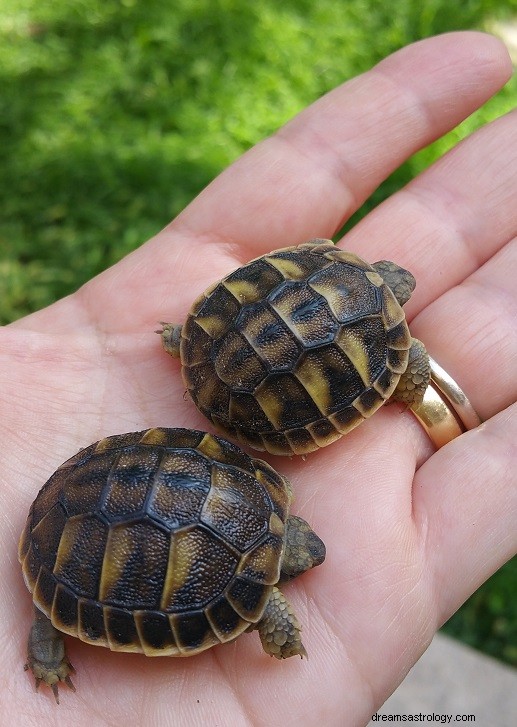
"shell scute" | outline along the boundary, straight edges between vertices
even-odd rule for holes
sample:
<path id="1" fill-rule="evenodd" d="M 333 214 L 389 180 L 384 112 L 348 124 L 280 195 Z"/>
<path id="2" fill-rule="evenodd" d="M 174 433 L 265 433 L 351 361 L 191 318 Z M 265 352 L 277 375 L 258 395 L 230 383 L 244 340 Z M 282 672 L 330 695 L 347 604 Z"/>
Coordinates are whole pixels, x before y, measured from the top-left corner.
<path id="1" fill-rule="evenodd" d="M 323 297 L 335 318 L 341 324 L 347 324 L 364 317 L 380 313 L 381 307 L 381 299 L 379 288 L 370 282 L 362 270 L 345 264 L 335 263 L 335 264 L 311 276 L 308 282 L 309 286 Z"/>
<path id="2" fill-rule="evenodd" d="M 149 447 L 141 449 L 137 459 L 131 449 L 122 450 L 112 466 L 107 479 L 101 510 L 111 521 L 120 520 L 143 513 L 149 487 L 158 469 L 162 453 L 160 449 Z"/>
<path id="3" fill-rule="evenodd" d="M 406 321 L 404 320 L 390 330 L 386 331 L 386 338 L 388 347 L 396 350 L 409 351 L 411 344 L 411 336 Z"/>
<path id="4" fill-rule="evenodd" d="M 34 589 L 33 595 L 34 601 L 47 611 L 51 610 L 55 594 L 57 584 L 56 580 L 51 571 L 44 566 L 41 565 Z"/>
<path id="5" fill-rule="evenodd" d="M 284 280 L 282 273 L 270 264 L 268 259 L 262 259 L 260 258 L 238 269 L 223 279 L 221 283 L 237 300 L 242 306 L 250 304 L 262 299 L 273 289 Z"/>
<path id="6" fill-rule="evenodd" d="M 308 425 L 307 429 L 311 436 L 311 437 L 315 444 L 315 449 L 318 447 L 323 447 L 337 440 L 341 436 L 341 432 L 335 425 L 330 418 L 324 417 Z"/>
<path id="7" fill-rule="evenodd" d="M 321 414 L 316 404 L 312 399 L 300 381 L 294 376 L 290 374 L 270 374 L 255 391 L 255 396 L 260 406 L 267 416 L 274 429 L 280 432 L 303 425 L 320 418 Z"/>
<path id="8" fill-rule="evenodd" d="M 230 327 L 232 319 L 236 317 L 240 309 L 239 303 L 233 295 L 222 285 L 218 285 L 215 289 L 207 298 L 201 306 L 195 316 L 195 322 L 199 326 L 213 339 L 217 338 L 224 334 Z"/>
<path id="9" fill-rule="evenodd" d="M 251 431 L 259 432 L 269 429 L 271 425 L 266 413 L 261 407 L 258 401 L 254 395 L 239 392 L 231 393 L 230 399 L 229 414 L 230 420 L 241 421 L 246 421 L 250 432 Z M 229 434 L 235 435 L 235 433 L 230 431 Z"/>
<path id="10" fill-rule="evenodd" d="M 333 412 L 349 405 L 363 386 L 363 382 L 355 366 L 345 354 L 336 346 L 332 345 L 307 352 L 297 369 L 296 374 L 298 379 L 309 393 L 322 415 L 327 416 Z"/>
<path id="11" fill-rule="evenodd" d="M 41 518 L 37 524 L 33 526 L 31 533 L 32 545 L 35 554 L 39 559 L 42 564 L 52 571 L 54 567 L 61 537 L 67 518 L 67 514 L 62 505 L 58 502 Z"/>
<path id="12" fill-rule="evenodd" d="M 89 598 L 97 598 L 106 543 L 108 538 L 109 528 L 107 524 L 94 515 L 85 514 L 72 517 L 67 520 L 62 532 L 53 570 L 57 580 L 65 585 L 78 595 Z"/>
<path id="13" fill-rule="evenodd" d="M 302 350 L 300 342 L 291 334 L 287 325 L 278 314 L 271 309 L 267 301 L 263 301 L 253 306 L 243 308 L 235 323 L 251 346 L 256 355 L 265 365 L 269 372 L 278 372 L 292 369 L 300 355 Z"/>
<path id="14" fill-rule="evenodd" d="M 369 386 L 382 372 L 386 366 L 387 348 L 385 338 L 385 332 L 380 317 L 374 316 L 351 324 L 341 329 L 335 341 L 336 345 L 348 358 L 357 374 L 361 379 L 364 386 Z M 361 390 L 361 386 L 358 382 L 356 389 L 357 393 Z"/>
<path id="15" fill-rule="evenodd" d="M 53 625 L 59 630 L 74 636 L 78 636 L 78 600 L 75 594 L 67 587 L 58 581 L 56 588 L 55 595 L 50 615 Z"/>
<path id="16" fill-rule="evenodd" d="M 286 250 L 280 250 L 266 255 L 264 259 L 269 265 L 274 266 L 285 280 L 305 280 L 309 275 L 325 266 L 327 263 L 321 259 L 321 255 L 314 254 L 313 248 L 309 248 L 303 251 L 298 248 L 293 248 Z"/>
<path id="17" fill-rule="evenodd" d="M 108 487 L 107 480 L 107 474 L 110 470 L 114 459 L 120 450 L 116 449 L 109 451 L 103 449 L 68 471 L 66 475 L 61 470 L 57 471 L 63 477 L 53 483 L 52 498 L 56 497 L 55 491 L 59 491 L 59 498 L 69 517 L 91 512 L 99 508 L 104 501 L 105 494 Z"/>
<path id="18" fill-rule="evenodd" d="M 109 606 L 104 606 L 104 617 L 106 625 L 106 631 L 109 647 L 112 651 L 137 652 L 141 652 L 142 650 L 136 626 L 132 612 L 125 609 Z"/>
<path id="19" fill-rule="evenodd" d="M 230 399 L 230 389 L 224 382 L 219 379 L 215 371 L 213 360 L 208 360 L 203 363 L 190 368 L 185 376 L 185 381 L 189 392 L 192 398 L 198 405 L 202 406 L 202 402 L 211 402 L 211 410 L 215 416 L 219 415 L 223 417 L 227 416 Z"/>
<path id="20" fill-rule="evenodd" d="M 213 358 L 215 373 L 224 383 L 237 391 L 252 392 L 268 372 L 253 348 L 244 336 L 234 331 L 230 331 L 213 349 Z"/>
<path id="21" fill-rule="evenodd" d="M 88 599 L 78 598 L 78 635 L 81 640 L 109 647 L 104 616 L 104 609 L 102 605 L 96 601 Z"/>
<path id="22" fill-rule="evenodd" d="M 223 643 L 234 639 L 236 634 L 241 633 L 247 628 L 249 624 L 241 619 L 239 615 L 228 601 L 225 595 L 223 595 L 216 600 L 206 609 L 205 613 L 213 631 L 219 641 Z"/>
<path id="23" fill-rule="evenodd" d="M 405 315 L 403 310 L 397 301 L 392 291 L 385 285 L 383 285 L 380 292 L 382 297 L 382 306 L 381 311 L 385 329 L 390 330 L 402 322 L 405 322 Z"/>
<path id="24" fill-rule="evenodd" d="M 135 611 L 134 618 L 140 641 L 144 653 L 151 656 L 156 654 L 171 653 L 178 653 L 178 647 L 174 635 L 172 631 L 169 617 L 164 613 L 160 611 L 154 611 L 147 610 L 143 611 Z"/>
<path id="25" fill-rule="evenodd" d="M 384 399 L 379 392 L 372 387 L 365 390 L 360 395 L 353 403 L 353 407 L 358 410 L 363 417 L 366 418 L 370 416 L 384 403 Z"/>
<path id="26" fill-rule="evenodd" d="M 243 557 L 239 566 L 238 572 L 245 580 L 268 585 L 273 585 L 278 582 L 280 575 L 280 565 L 283 547 L 283 538 L 273 534 L 269 533 L 263 541 L 256 547 Z"/>
<path id="27" fill-rule="evenodd" d="M 269 304 L 285 322 L 288 330 L 302 345 L 304 349 L 310 347 L 323 345 L 332 341 L 338 329 L 338 323 L 332 316 L 326 299 L 309 288 L 305 283 L 289 282 L 284 285 L 273 295 L 269 297 Z"/>
<path id="28" fill-rule="evenodd" d="M 211 354 L 213 339 L 201 326 L 199 326 L 193 317 L 189 317 L 186 323 L 182 328 L 182 336 L 180 342 L 180 356 L 187 366 L 195 366 L 204 362 Z"/>
<path id="29" fill-rule="evenodd" d="M 187 450 L 180 453 L 176 452 L 166 452 L 161 461 L 160 468 L 155 476 L 153 486 L 147 504 L 147 513 L 154 520 L 166 528 L 171 529 L 182 527 L 189 524 L 200 513 L 210 488 L 210 475 L 211 467 L 209 461 L 199 453 Z"/>
<path id="30" fill-rule="evenodd" d="M 181 614 L 172 614 L 168 617 L 180 652 L 184 654 L 193 653 L 197 653 L 220 643 L 217 637 L 214 633 L 204 611 L 200 611 Z"/>
<path id="31" fill-rule="evenodd" d="M 258 621 L 262 614 L 271 591 L 260 584 L 238 576 L 233 581 L 227 592 L 227 598 L 237 613 L 245 620 L 252 623 Z"/>
<path id="32" fill-rule="evenodd" d="M 177 532 L 172 543 L 161 601 L 160 609 L 168 613 L 185 612 L 206 606 L 225 589 L 236 569 L 240 556 L 220 537 L 204 527 L 195 527 L 189 530 Z"/>
<path id="33" fill-rule="evenodd" d="M 104 551 L 100 581 L 98 585 L 98 599 L 104 603 L 125 608 L 138 609 L 153 609 L 160 608 L 163 586 L 169 558 L 170 534 L 149 520 L 140 520 L 136 522 L 113 525 L 110 529 Z"/>
<path id="34" fill-rule="evenodd" d="M 205 524 L 224 536 L 227 542 L 242 553 L 253 545 L 267 530 L 271 506 L 253 485 L 252 478 L 243 472 L 238 473 L 243 485 L 247 487 L 253 499 L 246 497 L 235 481 L 236 474 L 214 465 L 212 477 L 212 487 L 206 501 L 201 514 L 201 521 Z"/>

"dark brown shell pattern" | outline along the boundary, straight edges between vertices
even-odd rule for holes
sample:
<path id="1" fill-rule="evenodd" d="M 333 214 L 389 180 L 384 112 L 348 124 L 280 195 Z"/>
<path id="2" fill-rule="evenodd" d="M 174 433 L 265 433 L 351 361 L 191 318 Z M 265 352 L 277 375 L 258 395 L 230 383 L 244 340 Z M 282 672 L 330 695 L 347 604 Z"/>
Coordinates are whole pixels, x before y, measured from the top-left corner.
<path id="1" fill-rule="evenodd" d="M 278 250 L 259 258 L 236 270 L 203 294 L 194 304 L 182 329 L 180 352 L 184 380 L 193 401 L 223 434 L 259 450 L 267 450 L 274 454 L 304 454 L 331 443 L 369 417 L 389 398 L 406 368 L 411 339 L 404 313 L 392 292 L 373 268 L 354 254 L 340 250 L 332 244 L 318 241 Z"/>
<path id="2" fill-rule="evenodd" d="M 31 508 L 18 550 L 24 577 L 36 605 L 59 630 L 93 644 L 106 646 L 115 651 L 143 652 L 148 655 L 190 655 L 233 639 L 260 619 L 274 584 L 278 581 L 291 493 L 288 483 L 265 463 L 250 457 L 233 444 L 204 432 L 182 429 L 153 429 L 145 431 L 109 437 L 84 449 L 60 467 L 41 490 Z"/>

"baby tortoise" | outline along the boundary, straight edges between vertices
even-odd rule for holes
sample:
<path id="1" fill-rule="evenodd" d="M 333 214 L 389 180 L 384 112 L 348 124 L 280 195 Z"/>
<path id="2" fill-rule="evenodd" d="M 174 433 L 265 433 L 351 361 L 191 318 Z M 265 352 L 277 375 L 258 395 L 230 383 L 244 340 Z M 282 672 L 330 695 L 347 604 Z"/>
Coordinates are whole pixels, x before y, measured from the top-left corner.
<path id="1" fill-rule="evenodd" d="M 24 578 L 34 600 L 35 619 L 29 635 L 27 669 L 31 670 L 38 686 L 42 681 L 51 687 L 57 700 L 60 680 L 73 689 L 70 675 L 73 671 L 64 649 L 63 632 L 115 651 L 141 652 L 149 656 L 189 656 L 233 639 L 246 630 L 257 629 L 265 652 L 279 659 L 306 654 L 301 640 L 299 623 L 278 585 L 323 562 L 326 547 L 303 519 L 289 514 L 292 494 L 289 482 L 263 461 L 250 457 L 232 443 L 198 430 L 157 428 L 105 438 L 87 447 L 63 464 L 42 488 L 31 507 L 18 550 Z"/>
<path id="2" fill-rule="evenodd" d="M 298 246 L 277 250 L 251 261 L 208 289 L 194 302 L 184 325 L 163 324 L 161 335 L 166 352 L 181 359 L 184 382 L 196 406 L 224 434 L 254 448 L 281 455 L 304 454 L 330 444 L 369 417 L 387 400 L 398 400 L 408 405 L 421 402 L 430 377 L 429 359 L 423 343 L 411 337 L 402 307 L 416 286 L 412 274 L 387 260 L 370 265 L 354 254 L 340 250 L 329 240 L 315 239 Z"/>

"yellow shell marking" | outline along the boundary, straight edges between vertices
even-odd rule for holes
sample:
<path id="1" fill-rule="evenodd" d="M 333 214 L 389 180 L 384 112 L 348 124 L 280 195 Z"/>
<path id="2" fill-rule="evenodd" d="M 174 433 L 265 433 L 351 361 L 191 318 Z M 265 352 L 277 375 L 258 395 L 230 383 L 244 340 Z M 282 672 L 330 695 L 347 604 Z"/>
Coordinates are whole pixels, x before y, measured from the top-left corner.
<path id="1" fill-rule="evenodd" d="M 282 425 L 283 410 L 283 405 L 274 391 L 264 387 L 260 387 L 255 393 L 255 397 L 260 406 L 272 424 L 275 429 L 280 429 Z"/>
<path id="2" fill-rule="evenodd" d="M 95 453 L 101 453 L 113 447 L 113 438 L 111 437 L 105 437 L 98 442 L 95 448 Z"/>
<path id="3" fill-rule="evenodd" d="M 321 366 L 318 366 L 314 359 L 310 358 L 305 358 L 299 366 L 296 373 L 296 377 L 308 392 L 315 405 L 324 416 L 328 415 L 328 410 L 332 403 L 332 400 L 328 378 L 325 376 Z"/>
<path id="4" fill-rule="evenodd" d="M 335 343 L 339 348 L 351 361 L 366 387 L 371 386 L 370 363 L 368 353 L 364 346 L 364 342 L 361 336 L 354 335 L 352 331 L 345 327 L 341 327 L 335 338 Z"/>
<path id="5" fill-rule="evenodd" d="M 224 461 L 224 457 L 222 449 L 220 445 L 216 439 L 211 435 L 207 433 L 199 444 L 196 449 L 201 453 L 211 459 L 218 461 Z"/>
<path id="6" fill-rule="evenodd" d="M 386 285 L 382 291 L 383 296 L 382 315 L 386 329 L 389 330 L 393 328 L 405 319 L 405 315 L 403 310 L 399 304 L 391 290 Z"/>
<path id="7" fill-rule="evenodd" d="M 280 518 L 277 514 L 273 512 L 270 516 L 269 524 L 269 528 L 272 533 L 283 538 L 285 529 L 284 524 Z"/>
<path id="8" fill-rule="evenodd" d="M 307 274 L 306 269 L 299 265 L 292 259 L 275 258 L 274 256 L 267 256 L 266 258 L 267 262 L 278 270 L 286 280 L 301 280 L 305 278 Z"/>
<path id="9" fill-rule="evenodd" d="M 142 444 L 154 446 L 165 446 L 167 443 L 167 436 L 166 432 L 162 429 L 158 428 L 154 428 L 147 430 L 140 440 L 141 445 Z"/>
<path id="10" fill-rule="evenodd" d="M 236 279 L 231 281 L 226 280 L 221 284 L 243 305 L 252 303 L 262 298 L 262 293 L 256 284 L 249 281 Z"/>
<path id="11" fill-rule="evenodd" d="M 112 527 L 109 532 L 105 550 L 99 587 L 99 601 L 110 600 L 110 593 L 115 587 L 121 578 L 128 559 L 134 549 L 134 539 L 131 530 L 124 527 Z M 63 537 L 60 544 L 60 551 L 63 541 Z"/>
<path id="12" fill-rule="evenodd" d="M 365 274 L 372 284 L 373 284 L 377 287 L 380 287 L 383 283 L 384 282 L 382 278 L 377 272 L 373 271 L 367 271 Z"/>
<path id="13" fill-rule="evenodd" d="M 179 533 L 172 539 L 164 585 L 160 606 L 161 610 L 166 610 L 174 599 L 174 595 L 178 589 L 184 586 L 189 576 L 192 563 L 192 551 L 189 545 L 188 537 L 185 544 L 185 537 L 189 531 L 183 533 Z"/>
<path id="14" fill-rule="evenodd" d="M 68 519 L 66 523 L 60 540 L 53 572 L 58 574 L 67 562 L 83 523 L 83 515 L 77 515 Z"/>
<path id="15" fill-rule="evenodd" d="M 365 418 L 369 418 L 375 411 L 377 411 L 384 402 L 384 398 L 379 398 L 371 407 L 367 407 L 361 402 L 361 398 L 359 397 L 352 402 L 352 406 Z"/>
<path id="16" fill-rule="evenodd" d="M 351 431 L 361 423 L 364 419 L 362 413 L 358 411 L 357 419 L 356 418 L 344 425 L 339 421 L 339 414 L 334 414 L 329 417 L 329 420 L 342 435 L 346 434 Z M 336 440 L 330 439 L 329 443 Z"/>
<path id="17" fill-rule="evenodd" d="M 220 316 L 213 315 L 204 317 L 199 314 L 195 319 L 196 322 L 211 338 L 216 339 L 225 331 L 227 324 Z"/>

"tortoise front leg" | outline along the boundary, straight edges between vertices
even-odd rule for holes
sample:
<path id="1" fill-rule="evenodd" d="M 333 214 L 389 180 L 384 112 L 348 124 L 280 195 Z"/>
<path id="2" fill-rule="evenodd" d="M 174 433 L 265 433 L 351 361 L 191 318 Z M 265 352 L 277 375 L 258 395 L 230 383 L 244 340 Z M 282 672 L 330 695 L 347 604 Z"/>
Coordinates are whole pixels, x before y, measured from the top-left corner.
<path id="1" fill-rule="evenodd" d="M 406 370 L 401 376 L 397 386 L 391 398 L 393 400 L 399 401 L 409 406 L 413 404 L 419 404 L 423 401 L 424 395 L 430 380 L 431 371 L 429 357 L 425 347 L 423 343 L 414 337 L 409 352 L 409 358 Z"/>
<path id="2" fill-rule="evenodd" d="M 31 670 L 34 676 L 37 690 L 42 681 L 51 687 L 57 703 L 59 704 L 58 685 L 60 681 L 66 683 L 69 688 L 75 692 L 75 688 L 69 676 L 74 670 L 66 655 L 63 636 L 52 624 L 49 618 L 34 605 L 34 621 L 29 634 L 28 643 L 28 655 L 24 670 Z"/>
<path id="3" fill-rule="evenodd" d="M 298 655 L 302 658 L 307 655 L 300 636 L 301 627 L 288 601 L 278 588 L 274 587 L 261 620 L 255 626 L 259 633 L 263 648 L 269 655 L 279 659 L 283 659 Z"/>

